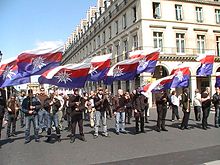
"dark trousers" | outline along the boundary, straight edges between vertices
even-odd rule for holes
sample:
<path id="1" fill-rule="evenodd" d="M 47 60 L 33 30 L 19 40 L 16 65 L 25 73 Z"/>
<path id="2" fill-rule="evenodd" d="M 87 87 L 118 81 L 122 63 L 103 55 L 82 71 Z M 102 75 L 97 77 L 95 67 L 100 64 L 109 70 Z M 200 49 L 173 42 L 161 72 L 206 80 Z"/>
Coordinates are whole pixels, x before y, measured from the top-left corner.
<path id="1" fill-rule="evenodd" d="M 149 106 L 146 106 L 144 111 L 145 113 L 145 122 L 148 122 L 148 118 L 147 114 L 149 109 Z"/>
<path id="2" fill-rule="evenodd" d="M 144 132 L 144 112 L 139 112 L 135 113 L 135 118 L 136 128 L 136 132 L 139 132 L 139 121 L 140 123 L 140 128 L 141 132 Z"/>
<path id="3" fill-rule="evenodd" d="M 165 129 L 165 121 L 167 110 L 167 106 L 165 105 L 166 106 L 157 107 L 157 111 L 158 115 L 157 124 L 158 129 Z"/>
<path id="4" fill-rule="evenodd" d="M 201 119 L 201 106 L 194 106 L 195 119 L 196 121 L 200 121 Z"/>
<path id="5" fill-rule="evenodd" d="M 176 119 L 175 118 L 175 115 L 178 120 L 180 119 L 178 112 L 178 106 L 176 105 L 172 105 L 172 120 Z"/>
<path id="6" fill-rule="evenodd" d="M 112 112 L 113 114 L 112 109 L 110 105 L 106 107 L 106 109 L 107 117 L 112 118 Z"/>
<path id="7" fill-rule="evenodd" d="M 19 114 L 20 112 L 20 124 L 22 127 L 25 126 L 25 116 L 24 112 L 20 110 Z"/>
<path id="8" fill-rule="evenodd" d="M 1 133 L 3 121 L 3 119 L 4 118 L 0 117 L 0 140 L 1 138 Z"/>
<path id="9" fill-rule="evenodd" d="M 84 136 L 83 129 L 83 119 L 82 114 L 75 114 L 77 115 L 73 115 L 71 118 L 71 130 L 72 136 L 75 136 L 76 130 L 76 124 L 78 123 L 79 128 L 79 132 L 81 136 Z"/>
<path id="10" fill-rule="evenodd" d="M 15 134 L 16 126 L 17 117 L 13 114 L 8 114 L 8 119 L 7 132 L 7 136 L 10 136 L 11 128 L 12 126 L 12 134 Z"/>
<path id="11" fill-rule="evenodd" d="M 215 107 L 215 126 L 218 127 L 220 126 L 220 107 Z"/>
<path id="12" fill-rule="evenodd" d="M 189 120 L 190 112 L 183 111 L 184 114 L 183 119 L 181 124 L 181 128 L 188 128 L 188 122 Z"/>
<path id="13" fill-rule="evenodd" d="M 132 108 L 126 108 L 125 114 L 126 112 L 125 119 L 125 123 L 131 123 L 130 122 L 130 120 L 132 116 Z M 127 121 L 128 122 L 126 122 L 126 121 Z"/>
<path id="14" fill-rule="evenodd" d="M 203 128 L 207 128 L 208 124 L 208 122 L 207 122 L 210 111 L 210 107 L 202 107 L 203 114 L 202 121 L 202 126 Z"/>

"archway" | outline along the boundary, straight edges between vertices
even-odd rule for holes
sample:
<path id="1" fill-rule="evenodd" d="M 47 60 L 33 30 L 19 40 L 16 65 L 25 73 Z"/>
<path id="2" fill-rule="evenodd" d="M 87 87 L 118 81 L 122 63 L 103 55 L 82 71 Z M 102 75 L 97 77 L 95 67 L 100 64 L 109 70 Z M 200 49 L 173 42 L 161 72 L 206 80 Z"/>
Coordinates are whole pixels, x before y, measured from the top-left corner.
<path id="1" fill-rule="evenodd" d="M 158 67 L 157 65 L 153 74 L 153 78 L 160 79 L 161 78 L 169 75 L 168 69 L 165 67 L 161 65 L 158 65 Z"/>
<path id="2" fill-rule="evenodd" d="M 197 90 L 198 88 L 200 92 L 203 92 L 204 91 L 206 87 L 210 87 L 210 84 L 211 76 L 197 76 L 196 79 Z M 197 70 L 198 72 L 199 67 Z"/>

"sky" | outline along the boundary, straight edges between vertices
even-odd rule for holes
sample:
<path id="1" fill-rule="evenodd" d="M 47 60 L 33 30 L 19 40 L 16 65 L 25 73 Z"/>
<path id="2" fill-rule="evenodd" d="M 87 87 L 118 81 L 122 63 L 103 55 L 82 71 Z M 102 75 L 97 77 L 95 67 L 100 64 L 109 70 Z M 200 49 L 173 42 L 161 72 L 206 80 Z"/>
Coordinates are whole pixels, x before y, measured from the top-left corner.
<path id="1" fill-rule="evenodd" d="M 96 6 L 97 0 L 33 0 L 0 0 L 0 50 L 3 55 L 3 60 L 13 57 L 15 57 L 25 50 L 29 50 L 38 48 L 43 45 L 48 44 L 54 45 L 55 44 L 64 44 L 70 35 L 75 29 L 75 27 L 79 24 L 81 19 L 86 18 L 86 12 L 90 6 Z"/>

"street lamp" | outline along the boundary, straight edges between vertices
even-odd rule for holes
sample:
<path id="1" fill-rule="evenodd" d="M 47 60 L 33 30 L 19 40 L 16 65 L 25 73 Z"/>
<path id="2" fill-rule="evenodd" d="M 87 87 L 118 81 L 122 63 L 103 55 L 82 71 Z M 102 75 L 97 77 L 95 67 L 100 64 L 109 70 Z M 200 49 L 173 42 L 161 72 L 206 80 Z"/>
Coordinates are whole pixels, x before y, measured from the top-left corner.
<path id="1" fill-rule="evenodd" d="M 3 55 L 1 51 L 0 52 L 0 63 L 2 60 L 2 55 Z"/>

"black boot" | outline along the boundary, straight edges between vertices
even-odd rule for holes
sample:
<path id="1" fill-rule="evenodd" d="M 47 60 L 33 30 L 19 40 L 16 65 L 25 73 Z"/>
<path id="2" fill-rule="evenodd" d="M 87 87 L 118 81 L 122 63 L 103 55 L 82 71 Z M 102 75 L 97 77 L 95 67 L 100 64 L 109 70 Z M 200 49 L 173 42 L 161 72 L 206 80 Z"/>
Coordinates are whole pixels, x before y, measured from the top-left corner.
<path id="1" fill-rule="evenodd" d="M 70 139 L 70 143 L 74 143 L 76 138 L 74 138 L 76 137 L 72 135 Z"/>

